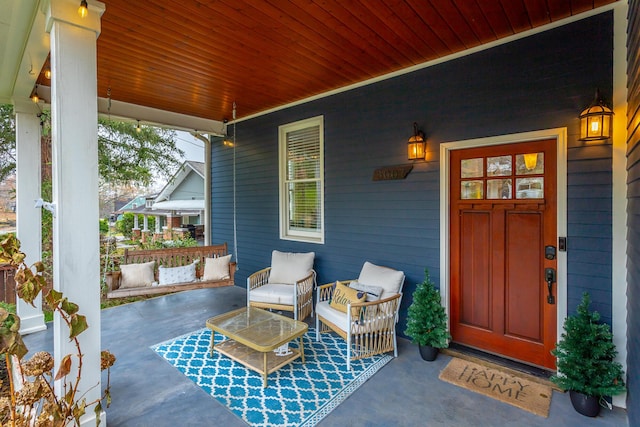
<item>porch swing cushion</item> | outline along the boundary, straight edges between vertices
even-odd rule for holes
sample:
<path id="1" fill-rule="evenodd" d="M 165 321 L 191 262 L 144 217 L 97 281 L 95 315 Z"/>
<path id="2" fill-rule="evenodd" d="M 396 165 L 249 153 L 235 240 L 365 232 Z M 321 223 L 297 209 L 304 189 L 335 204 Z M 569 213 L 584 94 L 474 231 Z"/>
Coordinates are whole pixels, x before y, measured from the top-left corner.
<path id="1" fill-rule="evenodd" d="M 158 266 L 159 285 L 162 286 L 183 283 L 188 283 L 196 281 L 196 266 L 200 260 L 196 260 L 187 266 L 169 267 Z"/>
<path id="2" fill-rule="evenodd" d="M 229 265 L 232 254 L 227 254 L 229 255 L 212 258 L 205 258 L 205 263 L 203 276 L 203 280 L 221 280 L 228 279 L 230 275 L 229 269 Z"/>
<path id="3" fill-rule="evenodd" d="M 151 261 L 145 263 L 122 265 L 120 266 L 121 276 L 122 274 L 120 288 L 129 288 L 150 287 L 155 280 L 154 273 L 155 261 Z"/>

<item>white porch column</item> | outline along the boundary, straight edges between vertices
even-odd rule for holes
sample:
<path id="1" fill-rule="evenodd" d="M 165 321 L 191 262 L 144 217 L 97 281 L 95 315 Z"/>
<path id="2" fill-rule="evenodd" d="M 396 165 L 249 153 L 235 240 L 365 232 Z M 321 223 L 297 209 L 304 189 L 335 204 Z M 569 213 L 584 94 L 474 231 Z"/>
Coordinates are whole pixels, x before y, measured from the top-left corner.
<path id="1" fill-rule="evenodd" d="M 134 224 L 133 228 L 134 230 L 138 230 L 139 229 L 139 225 L 138 214 L 134 213 Z"/>
<path id="2" fill-rule="evenodd" d="M 155 233 L 159 234 L 160 233 L 162 232 L 161 227 L 161 216 L 156 216 L 155 219 Z"/>
<path id="3" fill-rule="evenodd" d="M 143 230 L 141 231 L 145 232 L 149 231 L 148 228 L 148 218 L 146 214 L 143 217 Z"/>
<path id="4" fill-rule="evenodd" d="M 79 306 L 79 313 L 86 316 L 89 328 L 78 337 L 83 353 L 82 375 L 77 396 L 84 396 L 87 402 L 93 402 L 101 396 L 100 354 L 101 350 L 100 318 L 99 235 L 96 226 L 99 216 L 98 193 L 97 110 L 97 69 L 96 38 L 100 31 L 100 18 L 104 10 L 104 4 L 90 0 L 89 15 L 83 19 L 77 14 L 78 0 L 51 0 L 47 14 L 46 30 L 50 33 L 51 63 L 52 76 L 51 83 L 53 201 L 56 206 L 53 241 L 54 277 L 54 288 Z M 54 317 L 54 355 L 57 369 L 64 356 L 71 354 L 73 362 L 70 378 L 75 378 L 78 365 L 76 349 L 70 340 L 67 326 L 56 313 Z M 93 406 L 89 406 L 81 421 L 81 425 L 95 425 Z M 55 392 L 60 396 L 64 393 L 62 379 L 55 382 Z"/>
<path id="5" fill-rule="evenodd" d="M 16 213 L 17 236 L 21 243 L 21 249 L 26 255 L 26 264 L 30 266 L 35 262 L 40 261 L 42 256 L 41 233 L 42 226 L 41 217 L 41 210 L 34 207 L 36 199 L 41 197 L 41 136 L 40 119 L 29 109 L 16 105 L 15 109 L 16 113 Z M 40 294 L 34 301 L 35 307 L 18 298 L 16 303 L 17 313 L 21 319 L 20 334 L 28 334 L 46 329 L 42 307 L 42 295 Z"/>
<path id="6" fill-rule="evenodd" d="M 613 118 L 612 165 L 613 176 L 612 207 L 612 235 L 613 239 L 612 250 L 612 323 L 613 341 L 618 352 L 616 360 L 622 364 L 624 371 L 628 370 L 627 359 L 627 338 L 627 264 L 628 260 L 627 255 L 627 189 L 626 151 L 627 131 L 626 121 L 627 101 L 627 77 L 626 72 L 627 66 L 626 53 L 628 1 L 620 1 L 614 9 L 613 105 L 614 114 Z M 627 393 L 623 393 L 613 397 L 612 401 L 615 406 L 626 408 Z"/>

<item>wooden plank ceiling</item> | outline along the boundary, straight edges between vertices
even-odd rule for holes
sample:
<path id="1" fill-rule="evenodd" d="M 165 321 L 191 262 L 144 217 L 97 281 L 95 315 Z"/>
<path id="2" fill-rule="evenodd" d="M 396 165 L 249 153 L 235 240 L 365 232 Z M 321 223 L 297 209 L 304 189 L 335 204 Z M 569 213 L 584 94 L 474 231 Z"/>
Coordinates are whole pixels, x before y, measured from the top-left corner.
<path id="1" fill-rule="evenodd" d="M 617 0 L 186 0 L 139 1 L 124 0 L 102 0 L 106 5 L 98 47 L 98 95 L 106 98 L 109 87 L 112 99 L 215 120 L 231 119 L 233 102 L 237 101 L 239 118 L 382 75 L 519 33 L 611 3 Z"/>

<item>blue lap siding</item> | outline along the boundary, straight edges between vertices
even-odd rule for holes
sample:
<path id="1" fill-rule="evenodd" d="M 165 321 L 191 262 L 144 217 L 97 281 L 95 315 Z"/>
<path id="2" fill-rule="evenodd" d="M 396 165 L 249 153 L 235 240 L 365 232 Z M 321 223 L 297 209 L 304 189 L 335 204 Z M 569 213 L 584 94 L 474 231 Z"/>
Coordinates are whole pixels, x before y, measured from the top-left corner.
<path id="1" fill-rule="evenodd" d="M 422 281 L 427 267 L 437 284 L 440 276 L 440 184 L 439 143 L 444 142 L 544 129 L 566 127 L 568 131 L 568 311 L 573 312 L 584 290 L 592 292 L 595 304 L 606 322 L 611 322 L 611 145 L 586 146 L 578 140 L 578 113 L 590 103 L 597 87 L 610 102 L 612 91 L 612 69 L 613 17 L 610 11 L 586 19 L 413 72 L 237 123 L 236 133 L 236 209 L 239 270 L 236 274 L 237 286 L 244 286 L 247 275 L 270 264 L 270 251 L 315 251 L 319 283 L 356 277 L 365 260 L 403 270 L 406 275 L 399 333 L 404 330 L 406 311 L 416 284 Z M 279 239 L 278 162 L 278 126 L 319 115 L 324 115 L 325 147 L 325 244 L 312 244 Z M 212 242 L 233 241 L 233 150 L 214 139 L 212 146 Z M 406 164 L 406 143 L 415 120 L 428 136 L 428 162 L 416 163 L 406 180 L 372 181 L 372 173 L 378 167 Z M 242 110 L 242 99 L 237 99 L 238 109 Z"/>

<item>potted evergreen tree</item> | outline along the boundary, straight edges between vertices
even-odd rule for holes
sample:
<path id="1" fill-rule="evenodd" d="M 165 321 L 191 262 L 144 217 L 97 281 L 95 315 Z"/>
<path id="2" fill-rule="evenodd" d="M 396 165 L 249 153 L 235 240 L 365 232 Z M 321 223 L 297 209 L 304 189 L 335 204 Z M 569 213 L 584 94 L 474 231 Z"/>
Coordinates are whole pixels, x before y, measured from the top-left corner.
<path id="1" fill-rule="evenodd" d="M 405 334 L 411 338 L 413 342 L 419 345 L 421 355 L 424 360 L 431 361 L 435 360 L 440 348 L 445 348 L 449 346 L 450 335 L 447 326 L 447 317 L 444 308 L 441 304 L 441 297 L 439 292 L 435 287 L 429 275 L 428 269 L 425 269 L 425 280 L 420 284 L 418 284 L 413 294 L 413 300 L 408 310 L 408 316 Z"/>
<path id="2" fill-rule="evenodd" d="M 556 347 L 551 353 L 557 357 L 558 373 L 550 378 L 554 383 L 564 390 L 569 390 L 572 403 L 577 412 L 587 416 L 594 417 L 600 413 L 600 403 L 604 396 L 612 396 L 625 391 L 622 366 L 614 360 L 617 352 L 608 323 L 599 324 L 600 316 L 598 312 L 589 310 L 590 300 L 589 294 L 585 292 L 580 303 L 577 308 L 577 314 L 567 317 L 563 326 L 564 331 Z"/>

